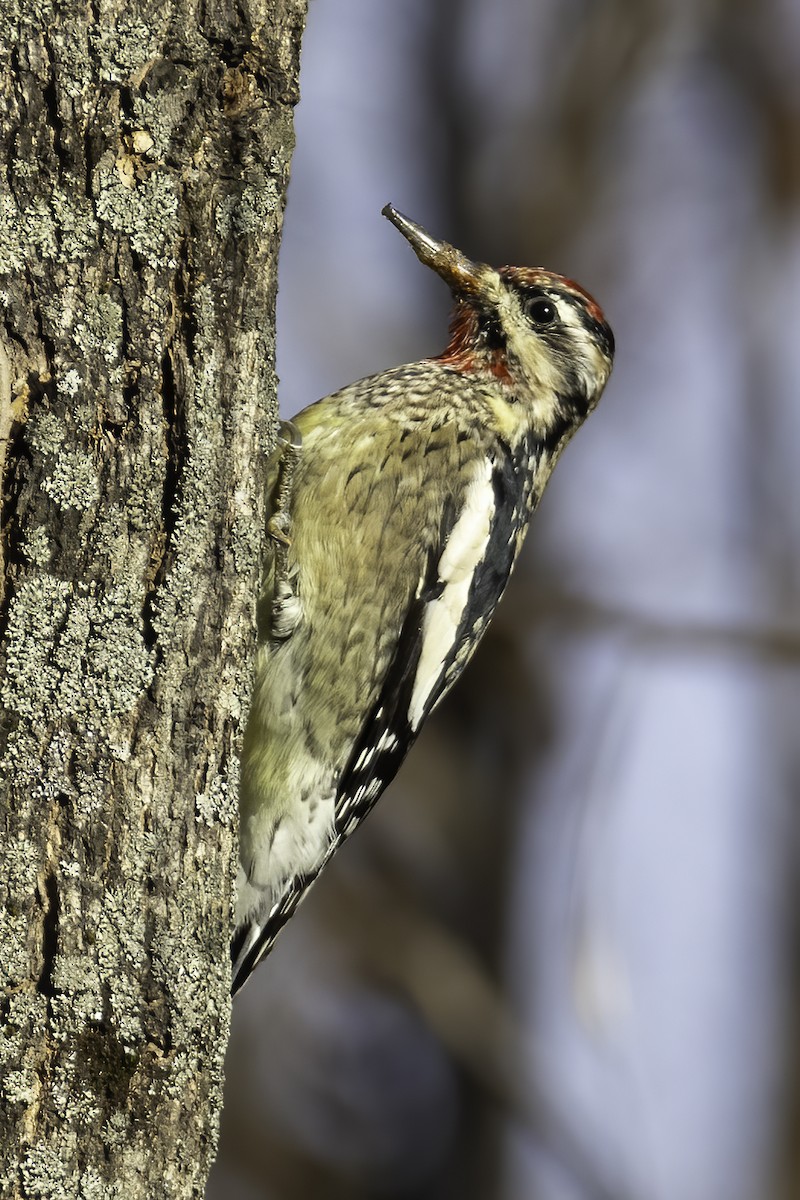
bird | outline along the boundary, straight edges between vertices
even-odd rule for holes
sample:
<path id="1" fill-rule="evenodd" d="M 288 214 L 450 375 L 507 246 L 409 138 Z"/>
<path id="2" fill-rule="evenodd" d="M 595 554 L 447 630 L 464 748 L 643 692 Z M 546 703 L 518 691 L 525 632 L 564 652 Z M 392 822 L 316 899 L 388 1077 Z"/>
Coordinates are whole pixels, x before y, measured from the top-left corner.
<path id="1" fill-rule="evenodd" d="M 532 514 L 564 446 L 595 407 L 610 375 L 616 343 L 600 305 L 578 283 L 545 269 L 476 263 L 389 205 L 381 210 L 426 265 L 448 284 L 454 299 L 448 344 L 442 354 L 373 374 L 317 401 L 286 423 L 270 469 L 269 559 L 258 604 L 259 628 L 252 694 L 241 754 L 239 848 L 234 931 L 231 944 L 233 994 L 241 988 L 331 857 L 362 821 L 395 775 L 426 720 L 462 673 L 484 635 L 517 560 Z"/>

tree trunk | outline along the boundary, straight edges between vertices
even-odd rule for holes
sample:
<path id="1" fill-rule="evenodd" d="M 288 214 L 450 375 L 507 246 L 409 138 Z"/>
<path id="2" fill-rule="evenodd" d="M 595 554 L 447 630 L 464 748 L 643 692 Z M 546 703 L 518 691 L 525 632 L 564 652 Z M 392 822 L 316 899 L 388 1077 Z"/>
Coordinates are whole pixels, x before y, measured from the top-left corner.
<path id="1" fill-rule="evenodd" d="M 4 1197 L 185 1197 L 201 1195 L 216 1143 L 229 1015 L 229 939 L 236 822 L 238 747 L 248 695 L 264 511 L 264 468 L 275 427 L 273 345 L 276 258 L 289 163 L 305 0 L 130 2 L 39 4 L 0 0 L 0 451 L 4 459 L 0 780 L 2 939 L 0 943 L 0 1193 Z"/>

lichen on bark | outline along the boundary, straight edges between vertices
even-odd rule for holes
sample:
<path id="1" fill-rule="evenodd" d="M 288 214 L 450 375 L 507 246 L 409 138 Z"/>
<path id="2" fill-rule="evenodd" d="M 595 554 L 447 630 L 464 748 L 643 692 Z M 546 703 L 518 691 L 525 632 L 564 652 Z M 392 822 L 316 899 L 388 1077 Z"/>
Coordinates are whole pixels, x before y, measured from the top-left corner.
<path id="1" fill-rule="evenodd" d="M 215 1145 L 229 1013 L 227 949 L 235 840 L 238 742 L 247 705 L 262 534 L 264 466 L 275 428 L 273 339 L 277 249 L 289 166 L 304 0 L 261 0 L 248 6 L 112 2 L 101 6 L 0 3 L 0 161 L 0 457 L 3 469 L 0 712 L 0 1193 L 5 1197 L 201 1196 Z"/>

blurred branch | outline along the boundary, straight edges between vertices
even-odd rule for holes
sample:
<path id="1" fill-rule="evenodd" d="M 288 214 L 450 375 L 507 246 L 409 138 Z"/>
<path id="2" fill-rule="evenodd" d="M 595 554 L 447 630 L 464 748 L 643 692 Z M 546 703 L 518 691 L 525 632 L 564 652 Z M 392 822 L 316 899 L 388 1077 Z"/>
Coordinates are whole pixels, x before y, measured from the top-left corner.
<path id="1" fill-rule="evenodd" d="M 669 620 L 591 598 L 552 591 L 544 593 L 518 580 L 504 600 L 505 618 L 511 624 L 524 621 L 530 628 L 540 628 L 548 621 L 570 628 L 576 633 L 626 633 L 643 645 L 662 651 L 747 654 L 780 662 L 793 661 L 800 658 L 800 627 L 765 623 L 723 625 L 719 622 Z"/>
<path id="2" fill-rule="evenodd" d="M 597 1162 L 574 1128 L 576 1116 L 560 1114 L 553 1099 L 540 1094 L 536 1081 L 542 1074 L 536 1051 L 476 953 L 410 896 L 384 878 L 370 877 L 370 903 L 365 906 L 363 891 L 345 881 L 341 874 L 328 892 L 328 913 L 338 926 L 347 926 L 360 971 L 407 997 L 457 1064 L 536 1138 L 543 1146 L 596 1200 L 632 1200 L 634 1193 L 618 1179 L 608 1179 L 608 1168 Z"/>

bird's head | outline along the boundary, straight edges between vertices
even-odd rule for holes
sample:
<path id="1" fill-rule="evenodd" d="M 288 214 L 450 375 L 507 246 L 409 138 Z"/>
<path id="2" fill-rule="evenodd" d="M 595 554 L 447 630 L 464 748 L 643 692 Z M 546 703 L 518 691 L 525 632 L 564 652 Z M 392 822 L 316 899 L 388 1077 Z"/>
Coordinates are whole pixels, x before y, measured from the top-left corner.
<path id="1" fill-rule="evenodd" d="M 382 211 L 409 242 L 420 260 L 438 273 L 452 289 L 455 300 L 448 346 L 438 360 L 462 372 L 488 376 L 498 381 L 508 404 L 523 404 L 527 413 L 527 421 L 540 437 L 550 438 L 568 436 L 595 406 L 610 374 L 614 353 L 614 336 L 598 303 L 574 281 L 540 268 L 502 267 L 498 269 L 469 260 L 454 247 L 431 237 L 425 230 L 388 205 Z"/>

